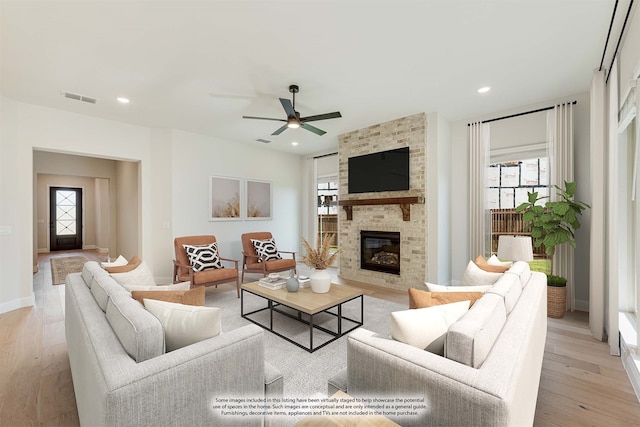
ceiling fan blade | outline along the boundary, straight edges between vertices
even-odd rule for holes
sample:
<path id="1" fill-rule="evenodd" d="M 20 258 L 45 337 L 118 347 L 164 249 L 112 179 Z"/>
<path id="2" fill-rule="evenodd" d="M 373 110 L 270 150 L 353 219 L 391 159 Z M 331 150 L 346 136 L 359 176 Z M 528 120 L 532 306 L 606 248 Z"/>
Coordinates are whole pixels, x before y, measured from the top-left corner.
<path id="1" fill-rule="evenodd" d="M 303 122 L 300 126 L 305 129 L 314 133 L 320 136 L 324 135 L 326 132 L 311 125 L 307 124 Z"/>
<path id="2" fill-rule="evenodd" d="M 267 120 L 274 121 L 281 121 L 285 122 L 287 121 L 283 119 L 269 118 L 264 117 L 246 116 L 242 116 L 242 118 L 249 119 Z"/>
<path id="3" fill-rule="evenodd" d="M 272 133 L 271 135 L 278 135 L 283 132 L 283 131 L 287 129 L 288 125 L 289 124 L 286 124 L 284 125 Z"/>
<path id="4" fill-rule="evenodd" d="M 296 115 L 292 104 L 290 100 L 289 99 L 279 98 L 280 101 L 287 115 L 287 117 L 296 117 Z"/>
<path id="5" fill-rule="evenodd" d="M 340 112 L 331 112 L 333 113 L 329 113 L 311 116 L 305 117 L 300 118 L 301 121 L 305 122 L 323 120 L 329 119 L 338 118 L 342 117 Z"/>

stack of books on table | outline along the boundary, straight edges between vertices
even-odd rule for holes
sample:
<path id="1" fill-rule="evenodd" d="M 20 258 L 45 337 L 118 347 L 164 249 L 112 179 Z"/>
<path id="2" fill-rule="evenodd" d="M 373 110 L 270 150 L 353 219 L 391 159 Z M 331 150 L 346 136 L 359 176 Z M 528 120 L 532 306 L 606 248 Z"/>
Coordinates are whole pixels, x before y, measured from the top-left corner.
<path id="1" fill-rule="evenodd" d="M 282 278 L 273 279 L 266 277 L 259 280 L 259 285 L 266 288 L 273 290 L 276 290 L 282 288 L 286 286 L 286 279 Z"/>
<path id="2" fill-rule="evenodd" d="M 306 288 L 310 286 L 310 278 L 305 276 L 301 276 L 303 277 L 298 277 L 299 287 L 300 288 Z"/>

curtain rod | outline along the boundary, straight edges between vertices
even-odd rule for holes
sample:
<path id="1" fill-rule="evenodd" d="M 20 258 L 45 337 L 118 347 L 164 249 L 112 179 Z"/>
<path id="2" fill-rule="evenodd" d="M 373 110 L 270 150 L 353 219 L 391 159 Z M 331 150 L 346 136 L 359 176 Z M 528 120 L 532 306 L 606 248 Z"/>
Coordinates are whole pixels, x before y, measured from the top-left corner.
<path id="1" fill-rule="evenodd" d="M 530 114 L 549 110 L 555 108 L 555 104 L 554 106 L 551 106 L 538 109 L 514 114 L 487 120 L 480 121 L 480 123 L 488 123 L 505 119 L 512 118 L 516 117 Z M 570 103 L 574 105 L 577 104 L 577 100 L 575 100 Z M 467 125 L 469 126 L 472 124 L 470 123 Z"/>
<path id="2" fill-rule="evenodd" d="M 618 40 L 610 65 L 609 70 L 606 77 L 605 84 L 608 83 L 609 78 L 611 70 L 613 63 L 614 62 L 617 55 L 618 51 L 627 23 L 634 1 L 635 0 L 631 0 L 628 8 Z"/>
<path id="3" fill-rule="evenodd" d="M 618 4 L 618 0 L 616 0 L 611 18 L 611 19 L 604 47 L 600 65 L 599 70 L 601 72 L 606 52 L 608 46 L 608 42 L 610 37 L 615 16 Z"/>
<path id="4" fill-rule="evenodd" d="M 332 152 L 334 153 L 330 153 L 318 156 L 314 156 L 313 159 L 318 159 L 331 156 L 333 155 L 337 155 L 339 153 L 337 152 Z"/>

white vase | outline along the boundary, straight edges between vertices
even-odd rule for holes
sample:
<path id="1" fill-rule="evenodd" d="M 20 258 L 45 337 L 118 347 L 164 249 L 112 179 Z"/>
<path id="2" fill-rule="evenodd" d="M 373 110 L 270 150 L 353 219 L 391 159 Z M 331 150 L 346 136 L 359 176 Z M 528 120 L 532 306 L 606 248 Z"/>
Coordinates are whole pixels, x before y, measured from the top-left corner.
<path id="1" fill-rule="evenodd" d="M 310 276 L 310 283 L 312 292 L 317 293 L 325 293 L 329 292 L 331 285 L 331 276 L 326 270 L 322 269 L 318 269 L 313 272 Z"/>

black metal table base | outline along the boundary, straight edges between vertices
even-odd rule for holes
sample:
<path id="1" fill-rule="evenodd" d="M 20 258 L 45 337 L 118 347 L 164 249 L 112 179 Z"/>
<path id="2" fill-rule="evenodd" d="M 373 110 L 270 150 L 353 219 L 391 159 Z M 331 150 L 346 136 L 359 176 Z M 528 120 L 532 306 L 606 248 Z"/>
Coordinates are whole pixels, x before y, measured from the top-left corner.
<path id="1" fill-rule="evenodd" d="M 241 316 L 246 319 L 278 336 L 299 347 L 311 353 L 327 345 L 363 325 L 364 313 L 364 308 L 363 295 L 357 296 L 336 305 L 318 313 L 312 314 L 308 314 L 289 306 L 274 301 L 245 289 L 241 289 Z M 308 347 L 274 330 L 273 325 L 273 312 L 278 313 L 308 325 L 309 327 L 309 345 Z M 244 314 L 244 291 L 267 300 L 267 306 Z M 337 317 L 337 331 L 333 331 L 322 326 L 314 324 L 314 316 L 320 313 L 326 313 Z M 356 320 L 342 315 L 342 305 L 360 297 L 360 320 Z M 333 337 L 327 341 L 314 347 L 313 342 L 313 330 L 316 329 Z M 265 325 L 249 317 L 253 314 L 269 310 L 269 325 Z M 342 323 L 343 319 L 356 324 L 347 330 L 343 330 Z M 280 309 L 279 306 L 286 307 L 296 312 L 297 316 Z M 337 307 L 337 313 L 328 311 Z M 303 313 L 308 316 L 308 320 L 302 317 Z"/>

